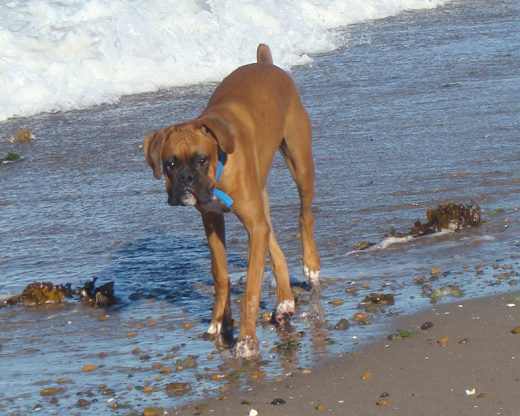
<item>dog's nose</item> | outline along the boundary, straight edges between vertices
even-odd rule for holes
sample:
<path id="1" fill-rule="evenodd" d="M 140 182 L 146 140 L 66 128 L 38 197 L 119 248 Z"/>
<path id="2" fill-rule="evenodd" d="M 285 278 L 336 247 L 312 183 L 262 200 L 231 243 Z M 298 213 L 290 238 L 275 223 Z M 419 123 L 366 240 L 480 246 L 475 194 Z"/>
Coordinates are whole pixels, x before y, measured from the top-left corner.
<path id="1" fill-rule="evenodd" d="M 194 177 L 192 172 L 186 171 L 180 171 L 179 174 L 178 178 L 181 184 L 185 186 L 188 186 L 192 184 L 194 180 Z"/>

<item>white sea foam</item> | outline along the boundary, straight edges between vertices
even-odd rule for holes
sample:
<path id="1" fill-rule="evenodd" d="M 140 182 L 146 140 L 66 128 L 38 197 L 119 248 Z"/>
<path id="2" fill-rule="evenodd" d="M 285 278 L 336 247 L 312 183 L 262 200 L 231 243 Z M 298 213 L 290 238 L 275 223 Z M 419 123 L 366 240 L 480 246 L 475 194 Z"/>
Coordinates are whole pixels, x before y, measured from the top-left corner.
<path id="1" fill-rule="evenodd" d="M 444 4 L 446 0 L 247 0 L 12 0 L 0 0 L 0 121 L 15 116 L 28 116 L 44 111 L 54 111 L 83 108 L 96 104 L 114 102 L 122 95 L 219 80 L 238 66 L 255 61 L 256 46 L 264 42 L 271 47 L 276 64 L 285 69 L 312 61 L 308 54 L 333 50 L 344 42 L 331 29 L 366 20 L 394 15 L 406 9 L 432 8 Z"/>

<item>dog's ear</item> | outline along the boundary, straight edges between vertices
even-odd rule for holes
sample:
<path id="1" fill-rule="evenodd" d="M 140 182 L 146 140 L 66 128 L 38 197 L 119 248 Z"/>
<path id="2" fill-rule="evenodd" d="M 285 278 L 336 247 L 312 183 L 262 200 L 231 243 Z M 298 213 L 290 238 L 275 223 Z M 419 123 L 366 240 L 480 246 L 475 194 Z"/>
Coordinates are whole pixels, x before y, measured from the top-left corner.
<path id="1" fill-rule="evenodd" d="M 224 152 L 230 154 L 234 152 L 235 148 L 235 142 L 237 137 L 237 133 L 234 127 L 215 115 L 207 115 L 197 119 L 198 126 L 205 135 L 210 135 L 215 138 Z"/>
<path id="2" fill-rule="evenodd" d="M 146 159 L 148 163 L 153 170 L 154 175 L 157 179 L 161 179 L 162 175 L 162 165 L 161 154 L 162 146 L 164 141 L 165 135 L 163 129 L 158 131 L 153 131 L 145 138 L 144 145 L 144 151 Z"/>

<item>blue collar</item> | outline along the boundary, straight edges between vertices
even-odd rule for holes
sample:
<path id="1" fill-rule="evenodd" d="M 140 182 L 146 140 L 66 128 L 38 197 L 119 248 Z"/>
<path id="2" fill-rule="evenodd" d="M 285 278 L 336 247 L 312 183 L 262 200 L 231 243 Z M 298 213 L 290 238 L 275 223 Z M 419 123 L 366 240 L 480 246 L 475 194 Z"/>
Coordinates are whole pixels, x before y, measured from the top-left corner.
<path id="1" fill-rule="evenodd" d="M 213 191 L 214 195 L 218 198 L 229 208 L 233 205 L 234 202 L 232 198 L 222 191 L 218 189 L 214 188 Z M 221 177 L 223 172 L 224 166 L 226 160 L 226 156 L 227 156 L 225 152 L 221 152 L 219 157 L 218 168 L 217 167 L 216 182 L 218 182 L 219 181 Z"/>

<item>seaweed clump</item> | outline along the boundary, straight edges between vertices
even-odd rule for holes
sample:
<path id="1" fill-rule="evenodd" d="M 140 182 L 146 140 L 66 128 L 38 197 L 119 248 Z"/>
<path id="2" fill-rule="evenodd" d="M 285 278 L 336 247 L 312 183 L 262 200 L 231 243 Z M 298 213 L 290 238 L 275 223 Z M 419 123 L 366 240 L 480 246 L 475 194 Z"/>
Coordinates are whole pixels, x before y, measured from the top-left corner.
<path id="1" fill-rule="evenodd" d="M 81 300 L 85 302 L 87 306 L 92 307 L 107 307 L 117 302 L 117 298 L 114 294 L 114 282 L 109 282 L 101 286 L 96 288 L 95 283 L 98 277 L 94 277 L 91 281 L 87 282 L 83 287 L 78 290 Z"/>
<path id="2" fill-rule="evenodd" d="M 20 295 L 12 296 L 4 300 L 0 306 L 10 306 L 18 304 L 27 305 L 38 305 L 50 303 L 60 303 L 65 302 L 67 298 L 72 298 L 77 295 L 88 307 L 108 307 L 119 301 L 114 292 L 114 282 L 109 282 L 99 287 L 94 286 L 98 277 L 95 277 L 78 290 L 73 290 L 70 283 L 54 285 L 50 282 L 35 282 L 28 285 Z"/>
<path id="3" fill-rule="evenodd" d="M 21 295 L 11 297 L 5 301 L 5 305 L 13 305 L 19 303 L 26 305 L 36 305 L 48 303 L 61 303 L 67 298 L 72 298 L 74 294 L 70 284 L 60 285 L 54 285 L 50 282 L 35 282 L 28 285 L 24 290 Z"/>
<path id="4" fill-rule="evenodd" d="M 481 217 L 481 210 L 477 203 L 474 202 L 470 204 L 461 204 L 451 203 L 440 205 L 435 209 L 429 209 L 427 212 L 427 222 L 423 223 L 417 219 L 411 231 L 404 233 L 398 233 L 392 229 L 390 233 L 381 238 L 382 241 L 390 237 L 399 238 L 414 238 L 429 235 L 440 232 L 444 230 L 454 231 L 458 231 L 466 227 L 471 227 L 480 225 L 483 221 Z M 365 241 L 361 241 L 356 244 L 357 250 L 364 250 L 376 244 Z"/>
<path id="5" fill-rule="evenodd" d="M 477 203 L 463 205 L 463 204 L 448 203 L 440 206 L 436 209 L 428 209 L 427 216 L 428 221 L 424 223 L 417 221 L 411 231 L 407 233 L 398 234 L 394 232 L 392 235 L 397 236 L 411 236 L 415 237 L 432 234 L 444 230 L 458 231 L 466 227 L 479 226 L 482 222 L 480 208 Z"/>

